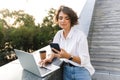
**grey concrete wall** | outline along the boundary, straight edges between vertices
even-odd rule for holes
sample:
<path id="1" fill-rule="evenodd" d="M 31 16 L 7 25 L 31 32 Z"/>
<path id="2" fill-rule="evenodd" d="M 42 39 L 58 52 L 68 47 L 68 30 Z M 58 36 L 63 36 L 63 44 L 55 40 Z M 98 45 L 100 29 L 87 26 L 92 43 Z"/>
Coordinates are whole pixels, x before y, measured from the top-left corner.
<path id="1" fill-rule="evenodd" d="M 111 74 L 99 72 L 97 72 L 93 75 L 92 79 L 93 78 L 92 80 L 120 80 L 120 75 L 115 74 Z"/>
<path id="2" fill-rule="evenodd" d="M 120 0 L 96 0 L 96 2 L 93 15 L 90 29 L 88 37 L 89 43 L 89 47 L 91 59 L 92 63 L 94 66 L 96 70 L 95 74 L 93 76 L 93 80 L 120 80 Z"/>

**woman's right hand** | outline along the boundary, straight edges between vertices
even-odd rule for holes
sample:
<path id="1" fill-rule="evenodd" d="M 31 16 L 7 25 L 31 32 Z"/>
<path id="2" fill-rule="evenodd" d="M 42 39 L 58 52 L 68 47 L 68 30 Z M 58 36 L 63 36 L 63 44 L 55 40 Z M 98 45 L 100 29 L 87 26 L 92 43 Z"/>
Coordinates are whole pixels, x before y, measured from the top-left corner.
<path id="1" fill-rule="evenodd" d="M 47 63 L 51 63 L 53 59 L 55 56 L 55 55 L 56 54 L 53 53 L 49 54 L 49 56 L 45 59 L 40 61 L 39 63 L 41 67 L 45 66 Z"/>

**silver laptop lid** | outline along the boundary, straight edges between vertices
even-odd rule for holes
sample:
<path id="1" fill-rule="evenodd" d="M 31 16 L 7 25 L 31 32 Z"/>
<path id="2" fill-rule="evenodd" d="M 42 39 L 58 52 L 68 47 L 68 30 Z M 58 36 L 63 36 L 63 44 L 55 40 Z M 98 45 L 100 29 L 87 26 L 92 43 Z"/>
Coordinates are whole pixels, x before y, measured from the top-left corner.
<path id="1" fill-rule="evenodd" d="M 32 54 L 25 52 L 21 50 L 14 49 L 17 56 L 23 68 L 24 69 L 29 71 L 39 76 L 41 76 L 37 65 L 36 64 L 36 63 Z"/>

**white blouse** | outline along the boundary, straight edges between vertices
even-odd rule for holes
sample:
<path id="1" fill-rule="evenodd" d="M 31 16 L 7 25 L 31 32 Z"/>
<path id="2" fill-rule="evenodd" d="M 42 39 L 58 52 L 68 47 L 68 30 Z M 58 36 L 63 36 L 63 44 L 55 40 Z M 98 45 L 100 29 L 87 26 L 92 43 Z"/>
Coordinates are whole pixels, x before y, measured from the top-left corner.
<path id="1" fill-rule="evenodd" d="M 60 46 L 60 48 L 62 48 L 66 50 L 67 52 L 68 53 L 69 53 L 74 56 L 79 56 L 81 60 L 81 64 L 79 64 L 70 60 L 66 59 L 63 60 L 66 62 L 68 62 L 76 66 L 83 67 L 84 67 L 89 71 L 91 75 L 94 74 L 95 71 L 92 65 L 91 65 L 89 53 L 88 48 L 87 38 L 85 34 L 81 31 L 78 29 L 74 27 L 72 27 L 69 33 L 66 38 L 66 40 L 63 35 L 63 30 L 58 31 L 55 36 L 53 40 L 54 43 L 58 43 Z"/>

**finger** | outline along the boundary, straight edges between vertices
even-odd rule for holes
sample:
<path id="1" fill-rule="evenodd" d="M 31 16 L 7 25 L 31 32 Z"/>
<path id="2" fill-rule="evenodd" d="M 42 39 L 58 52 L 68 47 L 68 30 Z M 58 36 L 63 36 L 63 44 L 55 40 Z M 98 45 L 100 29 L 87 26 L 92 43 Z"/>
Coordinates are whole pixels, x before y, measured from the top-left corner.
<path id="1" fill-rule="evenodd" d="M 41 64 L 42 68 L 43 67 L 45 66 L 45 62 L 43 61 Z"/>
<path id="2" fill-rule="evenodd" d="M 40 64 L 44 61 L 42 60 L 37 63 Z"/>
<path id="3" fill-rule="evenodd" d="M 41 62 L 39 66 L 42 67 L 43 67 L 43 63 Z"/>
<path id="4" fill-rule="evenodd" d="M 51 49 L 53 50 L 57 53 L 59 53 L 59 51 L 57 49 L 53 48 Z"/>
<path id="5" fill-rule="evenodd" d="M 41 61 L 41 65 L 43 66 L 47 63 L 47 59 L 45 59 Z"/>

